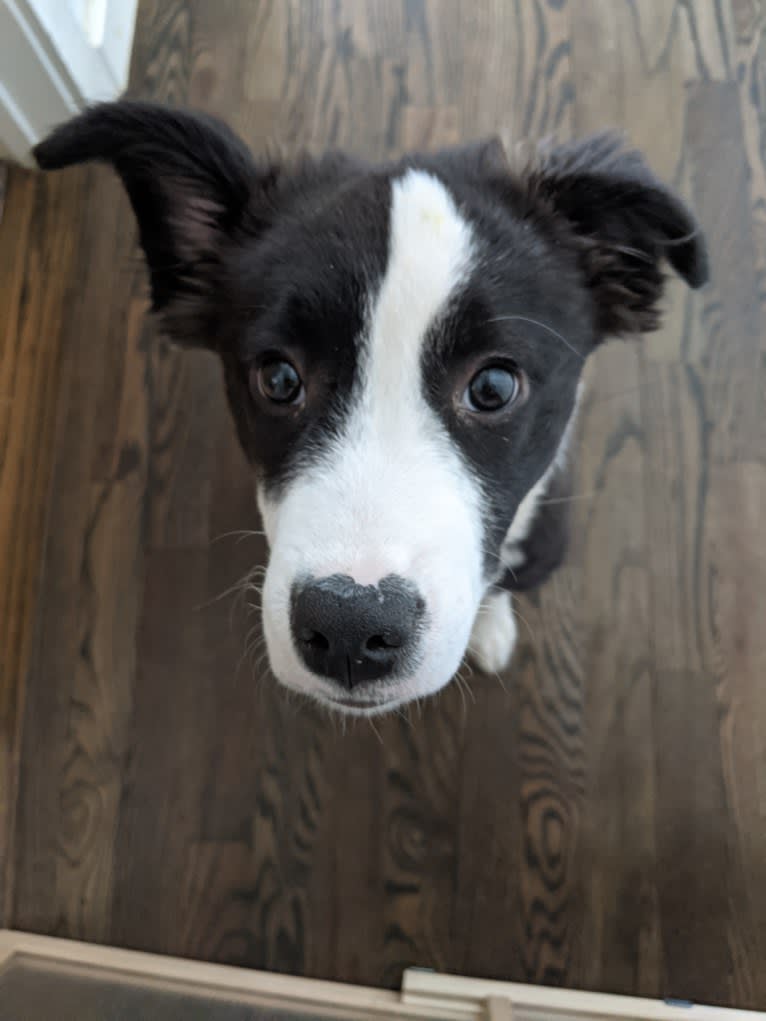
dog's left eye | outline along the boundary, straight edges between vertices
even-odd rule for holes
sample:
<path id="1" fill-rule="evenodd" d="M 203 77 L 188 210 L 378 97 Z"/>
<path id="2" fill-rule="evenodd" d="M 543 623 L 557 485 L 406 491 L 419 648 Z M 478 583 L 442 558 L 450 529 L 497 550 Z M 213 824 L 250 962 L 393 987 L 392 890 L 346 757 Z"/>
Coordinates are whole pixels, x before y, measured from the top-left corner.
<path id="1" fill-rule="evenodd" d="M 483 368 L 473 376 L 463 394 L 463 404 L 471 411 L 488 413 L 498 411 L 512 404 L 519 396 L 521 389 L 519 377 L 513 370 L 501 365 L 491 365 Z"/>
<path id="2" fill-rule="evenodd" d="M 295 405 L 301 402 L 304 396 L 304 387 L 299 373 L 291 363 L 283 359 L 273 358 L 250 369 L 250 388 L 254 396 L 260 395 L 275 404 L 284 405 Z"/>

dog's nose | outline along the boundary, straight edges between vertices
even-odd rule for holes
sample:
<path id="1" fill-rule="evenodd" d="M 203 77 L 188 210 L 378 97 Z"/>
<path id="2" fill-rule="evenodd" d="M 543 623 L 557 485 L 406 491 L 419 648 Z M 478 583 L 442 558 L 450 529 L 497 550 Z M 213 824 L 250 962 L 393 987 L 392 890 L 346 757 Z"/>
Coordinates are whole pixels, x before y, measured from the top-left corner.
<path id="1" fill-rule="evenodd" d="M 291 627 L 296 648 L 307 667 L 316 674 L 333 680 L 349 690 L 362 683 L 386 678 L 403 668 L 414 652 L 424 612 L 424 602 L 413 585 L 394 575 L 382 579 L 377 585 L 358 585 L 350 576 L 334 575 L 325 578 L 304 580 L 293 587 L 291 603 Z"/>

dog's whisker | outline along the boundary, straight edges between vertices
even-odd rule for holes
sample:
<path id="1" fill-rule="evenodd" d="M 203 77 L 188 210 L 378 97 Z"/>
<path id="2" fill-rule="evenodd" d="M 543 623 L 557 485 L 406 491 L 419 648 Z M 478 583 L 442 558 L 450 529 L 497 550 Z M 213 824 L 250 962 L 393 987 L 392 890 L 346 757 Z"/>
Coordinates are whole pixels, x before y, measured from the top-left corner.
<path id="1" fill-rule="evenodd" d="M 208 608 L 227 597 L 236 593 L 244 594 L 247 590 L 247 586 L 260 570 L 265 570 L 262 565 L 257 565 L 252 568 L 232 585 L 227 588 L 220 593 L 195 608 L 196 612 Z"/>
<path id="2" fill-rule="evenodd" d="M 256 677 L 260 675 L 264 669 L 264 667 L 268 660 L 268 650 L 265 650 L 261 655 L 258 660 L 254 665 L 253 672 Z M 268 672 L 270 673 L 270 669 Z"/>
<path id="3" fill-rule="evenodd" d="M 480 650 L 477 649 L 469 643 L 467 647 L 467 651 L 473 655 L 477 657 L 480 655 Z M 496 671 L 491 671 L 486 675 L 496 677 L 500 682 L 504 690 L 506 690 L 498 672 Z M 475 705 L 475 696 L 473 699 Z"/>
<path id="4" fill-rule="evenodd" d="M 261 669 L 263 665 L 261 664 L 262 654 L 258 656 L 258 651 L 255 647 L 247 657 L 250 667 L 250 676 L 255 682 L 262 676 Z"/>
<path id="5" fill-rule="evenodd" d="M 260 625 L 257 623 L 251 627 L 246 636 L 245 639 L 246 646 L 261 633 Z"/>
<path id="6" fill-rule="evenodd" d="M 500 672 L 496 671 L 491 671 L 490 676 L 494 676 L 497 680 L 505 693 L 508 694 L 508 690 Z M 478 651 L 469 643 L 467 650 L 474 655 L 478 655 Z M 466 665 L 471 671 L 471 675 L 474 671 L 470 668 L 470 664 L 466 663 Z"/>
<path id="7" fill-rule="evenodd" d="M 259 620 L 249 627 L 245 639 L 246 643 L 248 643 L 262 634 L 262 630 Z"/>
<path id="8" fill-rule="evenodd" d="M 465 695 L 465 693 L 459 671 L 454 674 L 454 680 L 461 697 L 462 712 L 465 714 L 467 710 L 467 705 Z"/>
<path id="9" fill-rule="evenodd" d="M 517 576 L 513 568 L 505 562 L 502 555 L 502 551 L 498 554 L 491 551 L 485 551 L 484 556 L 494 559 L 503 569 L 509 571 L 515 580 Z M 497 585 L 491 585 L 490 589 L 496 589 Z M 500 588 L 498 591 L 502 591 Z"/>
<path id="10" fill-rule="evenodd" d="M 256 642 L 265 643 L 265 636 L 261 628 L 260 623 L 255 623 L 249 630 L 246 637 L 248 643 Z"/>
<path id="11" fill-rule="evenodd" d="M 595 491 L 567 496 L 547 499 L 542 499 L 538 502 L 538 506 L 542 506 L 564 504 L 586 500 L 593 499 L 600 495 L 600 491 L 596 490 Z"/>
<path id="12" fill-rule="evenodd" d="M 397 707 L 393 708 L 392 712 L 406 723 L 410 728 L 414 727 L 409 713 L 409 706 L 404 707 Z"/>
<path id="13" fill-rule="evenodd" d="M 261 637 L 253 641 L 248 648 L 248 653 L 252 661 L 255 656 L 261 653 L 268 652 L 265 648 L 265 639 Z"/>
<path id="14" fill-rule="evenodd" d="M 477 701 L 468 677 L 464 676 L 462 672 L 462 668 L 465 664 L 461 664 L 461 669 L 457 670 L 456 676 L 461 693 L 467 693 L 473 704 Z M 464 701 L 464 709 L 465 707 L 465 699 Z"/>
<path id="15" fill-rule="evenodd" d="M 485 598 L 489 593 L 499 595 L 509 591 L 504 586 L 500 584 L 500 578 L 497 581 L 489 585 L 485 594 Z M 517 580 L 517 576 L 515 570 L 510 566 L 502 561 L 501 562 L 502 566 L 513 576 L 514 580 Z M 479 606 L 484 606 L 484 601 L 483 599 Z"/>
<path id="16" fill-rule="evenodd" d="M 222 533 L 210 540 L 211 546 L 227 538 L 236 537 L 240 540 L 244 538 L 255 537 L 265 537 L 266 533 L 264 531 L 256 530 L 240 529 Z"/>
<path id="17" fill-rule="evenodd" d="M 239 658 L 234 672 L 238 675 L 241 669 L 243 664 L 248 660 L 248 655 L 249 651 L 246 643 Z"/>
<path id="18" fill-rule="evenodd" d="M 536 643 L 537 639 L 534 631 L 526 618 L 520 613 L 516 607 L 512 605 L 511 609 L 514 617 L 518 618 L 526 627 L 532 640 Z"/>
<path id="19" fill-rule="evenodd" d="M 242 655 L 242 659 L 248 659 L 252 665 L 255 658 L 263 649 L 263 644 L 257 638 L 246 644 L 244 651 Z"/>
<path id="20" fill-rule="evenodd" d="M 610 251 L 629 256 L 645 263 L 650 264 L 654 261 L 653 256 L 632 246 L 623 245 L 612 243 L 605 247 Z"/>
<path id="21" fill-rule="evenodd" d="M 560 333 L 548 324 L 532 318 L 519 315 L 507 315 L 490 318 L 485 323 L 492 323 L 508 321 L 520 321 L 535 325 L 548 332 L 559 339 L 572 353 L 582 360 L 585 360 L 585 355 L 579 351 Z"/>
<path id="22" fill-rule="evenodd" d="M 671 247 L 683 245 L 701 236 L 701 229 L 698 225 L 696 228 L 687 234 L 679 237 L 658 239 L 657 243 L 662 247 Z"/>
<path id="23" fill-rule="evenodd" d="M 384 741 L 380 732 L 375 724 L 373 717 L 369 716 L 371 717 L 367 717 L 369 724 L 377 739 L 381 747 L 385 747 Z"/>
<path id="24" fill-rule="evenodd" d="M 495 670 L 494 675 L 503 691 L 507 695 L 509 694 L 508 689 L 504 680 L 500 672 Z"/>

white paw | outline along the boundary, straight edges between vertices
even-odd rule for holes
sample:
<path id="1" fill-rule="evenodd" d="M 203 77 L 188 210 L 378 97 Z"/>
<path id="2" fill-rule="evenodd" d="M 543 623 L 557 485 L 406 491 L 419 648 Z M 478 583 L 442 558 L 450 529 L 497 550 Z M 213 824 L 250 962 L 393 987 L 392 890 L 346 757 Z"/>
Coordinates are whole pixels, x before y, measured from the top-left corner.
<path id="1" fill-rule="evenodd" d="M 468 647 L 468 657 L 483 673 L 492 674 L 502 671 L 509 664 L 516 640 L 517 632 L 515 618 L 512 611 L 510 592 L 492 592 L 485 597 L 477 613 Z"/>

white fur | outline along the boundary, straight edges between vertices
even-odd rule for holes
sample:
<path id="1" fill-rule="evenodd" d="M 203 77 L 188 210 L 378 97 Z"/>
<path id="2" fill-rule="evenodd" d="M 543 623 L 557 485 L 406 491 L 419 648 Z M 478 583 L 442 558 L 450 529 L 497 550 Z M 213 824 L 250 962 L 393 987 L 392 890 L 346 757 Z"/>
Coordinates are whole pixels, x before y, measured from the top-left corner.
<path id="1" fill-rule="evenodd" d="M 421 356 L 424 337 L 470 269 L 473 256 L 473 236 L 445 187 L 434 176 L 412 169 L 393 183 L 388 261 L 385 276 L 371 306 L 363 347 L 366 352 L 361 393 L 342 434 L 315 467 L 303 472 L 278 501 L 258 496 L 272 552 L 263 593 L 264 629 L 273 671 L 286 686 L 331 699 L 338 689 L 301 665 L 289 634 L 289 594 L 295 578 L 307 573 L 320 577 L 341 572 L 366 585 L 393 573 L 413 581 L 425 599 L 427 619 L 419 665 L 412 676 L 391 682 L 386 689 L 387 707 L 437 691 L 451 679 L 465 652 L 472 623 L 487 583 L 483 576 L 481 492 L 423 394 Z"/>
<path id="2" fill-rule="evenodd" d="M 562 436 L 554 458 L 539 480 L 534 484 L 521 501 L 501 547 L 500 555 L 502 564 L 511 570 L 521 567 L 526 560 L 520 546 L 530 533 L 541 500 L 544 496 L 555 472 L 564 465 L 573 434 L 580 402 L 584 391 L 584 383 L 580 382 L 576 393 L 575 404 Z"/>
<path id="3" fill-rule="evenodd" d="M 468 647 L 469 658 L 483 673 L 492 674 L 501 671 L 509 664 L 518 633 L 513 613 L 510 593 L 503 591 L 490 591 L 482 602 L 475 619 Z"/>

